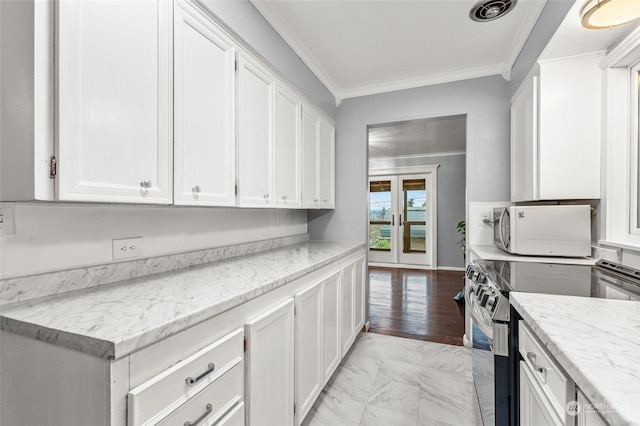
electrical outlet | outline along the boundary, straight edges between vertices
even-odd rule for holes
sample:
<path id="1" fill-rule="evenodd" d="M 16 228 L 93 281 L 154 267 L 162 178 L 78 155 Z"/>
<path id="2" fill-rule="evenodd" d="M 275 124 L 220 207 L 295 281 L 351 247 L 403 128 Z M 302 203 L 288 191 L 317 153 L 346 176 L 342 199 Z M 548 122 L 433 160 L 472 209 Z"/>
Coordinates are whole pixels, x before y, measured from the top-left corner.
<path id="1" fill-rule="evenodd" d="M 142 237 L 134 237 L 136 238 L 120 239 L 112 240 L 112 256 L 113 260 L 125 259 L 129 258 L 133 258 L 142 256 L 143 250 L 142 252 L 143 247 L 142 242 L 143 241 Z"/>
<path id="2" fill-rule="evenodd" d="M 491 211 L 483 211 L 481 212 L 482 218 L 482 222 L 486 224 L 491 222 Z"/>

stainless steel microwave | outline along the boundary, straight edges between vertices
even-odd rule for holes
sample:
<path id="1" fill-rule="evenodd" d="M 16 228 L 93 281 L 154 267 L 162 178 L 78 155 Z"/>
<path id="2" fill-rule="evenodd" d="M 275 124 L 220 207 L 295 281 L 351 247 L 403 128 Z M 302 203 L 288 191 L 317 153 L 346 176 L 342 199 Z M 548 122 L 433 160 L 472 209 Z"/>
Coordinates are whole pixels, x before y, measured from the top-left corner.
<path id="1" fill-rule="evenodd" d="M 591 211 L 589 205 L 553 205 L 551 206 L 512 206 L 495 208 L 493 214 L 493 227 L 494 245 L 503 250 L 514 254 L 538 256 L 583 257 L 591 255 Z"/>

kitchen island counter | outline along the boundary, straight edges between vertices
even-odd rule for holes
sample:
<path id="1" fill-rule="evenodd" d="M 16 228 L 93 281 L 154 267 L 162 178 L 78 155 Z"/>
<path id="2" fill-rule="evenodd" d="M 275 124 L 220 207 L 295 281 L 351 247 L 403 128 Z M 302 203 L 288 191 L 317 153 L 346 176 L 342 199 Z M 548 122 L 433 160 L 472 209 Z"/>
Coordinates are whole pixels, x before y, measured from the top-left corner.
<path id="1" fill-rule="evenodd" d="M 594 298 L 511 292 L 510 302 L 549 351 L 605 419 L 612 425 L 640 425 L 640 336 L 640 302 Z"/>

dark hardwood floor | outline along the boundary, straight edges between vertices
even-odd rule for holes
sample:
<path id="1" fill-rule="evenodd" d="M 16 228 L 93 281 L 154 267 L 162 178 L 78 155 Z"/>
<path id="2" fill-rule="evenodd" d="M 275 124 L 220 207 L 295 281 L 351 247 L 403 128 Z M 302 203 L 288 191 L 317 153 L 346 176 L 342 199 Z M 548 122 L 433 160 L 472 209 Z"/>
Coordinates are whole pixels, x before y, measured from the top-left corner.
<path id="1" fill-rule="evenodd" d="M 464 323 L 464 303 L 457 303 L 451 298 L 463 288 L 463 272 L 451 271 L 429 271 L 391 268 L 369 267 L 368 315 L 371 325 L 370 332 L 455 345 L 463 345 Z"/>

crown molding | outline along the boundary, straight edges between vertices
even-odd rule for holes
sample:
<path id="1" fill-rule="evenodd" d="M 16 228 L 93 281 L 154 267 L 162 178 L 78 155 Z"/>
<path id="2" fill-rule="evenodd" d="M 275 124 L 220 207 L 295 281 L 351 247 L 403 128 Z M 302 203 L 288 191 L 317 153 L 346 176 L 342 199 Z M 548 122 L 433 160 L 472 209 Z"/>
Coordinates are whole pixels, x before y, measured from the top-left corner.
<path id="1" fill-rule="evenodd" d="M 347 90 L 343 91 L 338 94 L 342 99 L 378 94 L 396 91 L 457 81 L 502 74 L 503 68 L 503 64 L 500 63 L 491 65 L 480 67 L 454 71 L 431 75 L 417 78 L 385 83 Z"/>
<path id="2" fill-rule="evenodd" d="M 547 0 L 538 0 L 540 1 L 521 2 L 519 3 L 528 5 L 528 10 L 525 14 L 525 18 L 520 24 L 518 32 L 512 40 L 509 50 L 504 60 L 504 65 L 502 73 L 503 77 L 508 81 L 510 80 L 511 70 L 530 35 L 542 12 L 547 3 Z"/>
<path id="3" fill-rule="evenodd" d="M 625 38 L 614 47 L 609 52 L 603 59 L 600 64 L 601 69 L 615 67 L 627 67 L 632 65 L 632 61 L 636 59 L 640 51 L 640 24 L 638 24 L 637 28 L 634 30 Z"/>
<path id="4" fill-rule="evenodd" d="M 336 84 L 329 75 L 302 42 L 288 24 L 271 4 L 269 1 L 249 0 L 251 3 L 298 56 L 334 97 L 337 107 L 342 99 L 338 97 L 339 90 Z"/>

